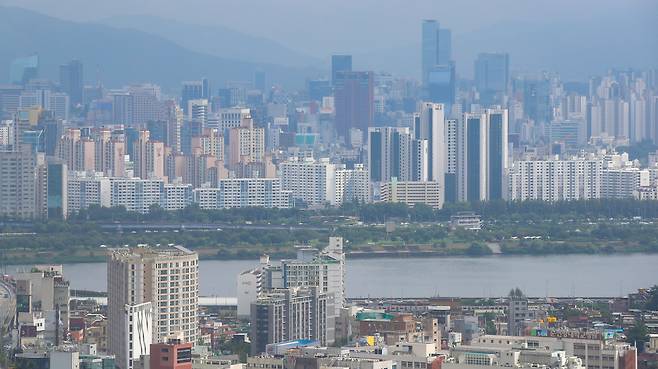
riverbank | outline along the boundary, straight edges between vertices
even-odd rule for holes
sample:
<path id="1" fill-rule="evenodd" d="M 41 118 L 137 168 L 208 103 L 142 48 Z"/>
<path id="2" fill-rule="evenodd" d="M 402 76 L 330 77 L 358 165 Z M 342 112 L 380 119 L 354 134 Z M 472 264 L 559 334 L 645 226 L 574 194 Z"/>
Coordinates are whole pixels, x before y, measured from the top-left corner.
<path id="1" fill-rule="evenodd" d="M 623 248 L 617 247 L 602 247 L 598 250 L 583 246 L 572 246 L 560 248 L 544 246 L 544 250 L 540 252 L 502 246 L 499 253 L 481 248 L 474 249 L 463 245 L 454 247 L 446 247 L 438 249 L 432 249 L 433 245 L 427 245 L 415 245 L 408 247 L 393 248 L 389 246 L 376 248 L 370 245 L 367 250 L 360 249 L 346 252 L 346 258 L 351 259 L 406 258 L 419 258 L 426 257 L 439 258 L 462 257 L 475 258 L 492 257 L 533 256 L 587 255 L 620 255 L 643 254 L 658 254 L 658 250 L 652 248 L 632 247 Z M 66 250 L 58 251 L 45 251 L 34 253 L 25 252 L 11 253 L 4 252 L 3 261 L 5 265 L 18 265 L 41 264 L 97 263 L 106 261 L 108 248 L 103 248 L 98 250 L 85 250 L 75 253 Z M 284 251 L 259 253 L 255 251 L 233 253 L 219 252 L 215 249 L 205 249 L 194 249 L 199 255 L 200 260 L 238 261 L 245 260 L 256 260 L 263 254 L 267 254 L 274 260 L 293 258 L 296 256 L 294 248 Z"/>

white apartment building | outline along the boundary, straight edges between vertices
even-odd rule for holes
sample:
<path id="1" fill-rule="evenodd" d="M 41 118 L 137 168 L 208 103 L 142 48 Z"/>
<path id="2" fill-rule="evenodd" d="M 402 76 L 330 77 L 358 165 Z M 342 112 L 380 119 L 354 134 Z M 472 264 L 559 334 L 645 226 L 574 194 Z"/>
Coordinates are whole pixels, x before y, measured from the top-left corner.
<path id="1" fill-rule="evenodd" d="M 282 191 L 281 180 L 277 178 L 236 178 L 232 179 L 224 179 L 218 180 L 218 187 L 214 188 L 197 188 L 192 191 L 193 197 L 193 202 L 198 204 L 201 209 L 221 209 L 251 207 L 280 208 L 286 208 L 290 207 L 290 196 L 286 191 Z"/>
<path id="2" fill-rule="evenodd" d="M 260 263 L 256 268 L 240 273 L 237 277 L 238 315 L 243 316 L 249 314 L 250 305 L 262 294 L 268 290 L 298 287 L 319 287 L 321 292 L 331 293 L 334 300 L 335 316 L 339 315 L 340 310 L 345 304 L 345 254 L 343 250 L 343 239 L 339 237 L 330 237 L 328 246 L 320 251 L 314 248 L 302 247 L 298 249 L 296 259 L 281 260 L 280 264 L 271 263 L 268 256 L 262 256 Z"/>
<path id="3" fill-rule="evenodd" d="M 128 211 L 138 212 L 144 214 L 148 213 L 151 206 L 155 204 L 161 205 L 161 198 L 165 183 L 161 180 L 151 180 L 136 178 L 110 178 L 111 190 L 111 207 L 121 206 L 125 207 Z"/>
<path id="4" fill-rule="evenodd" d="M 650 185 L 650 174 L 648 170 L 634 167 L 628 167 L 626 168 L 612 168 L 604 169 L 602 174 L 601 197 L 604 198 L 616 199 L 633 198 L 635 192 L 641 187 L 645 187 Z"/>
<path id="5" fill-rule="evenodd" d="M 368 173 L 363 164 L 355 164 L 353 169 L 346 169 L 345 165 L 336 166 L 335 177 L 335 189 L 334 193 L 335 197 L 333 204 L 339 206 L 345 202 L 351 202 L 355 201 L 361 203 L 370 202 L 369 178 Z"/>
<path id="6" fill-rule="evenodd" d="M 37 163 L 34 154 L 27 152 L 0 151 L 0 216 L 6 216 L 22 218 L 33 218 L 37 216 L 36 201 L 36 192 L 37 174 L 36 169 Z"/>
<path id="7" fill-rule="evenodd" d="M 426 182 L 398 182 L 394 180 L 390 182 L 382 183 L 380 186 L 379 201 L 386 202 L 403 203 L 412 206 L 416 204 L 424 204 L 436 209 L 442 208 L 443 204 L 443 190 L 438 182 L 424 181 Z"/>
<path id="8" fill-rule="evenodd" d="M 149 329 L 145 317 L 151 316 L 151 343 L 160 343 L 172 336 L 182 337 L 183 341 L 196 343 L 198 335 L 198 254 L 180 246 L 175 246 L 170 248 L 154 248 L 145 247 L 113 250 L 108 256 L 107 270 L 108 292 L 108 350 L 117 357 L 116 365 L 122 369 L 131 369 L 135 352 L 140 349 L 141 340 L 147 340 Z"/>
<path id="9" fill-rule="evenodd" d="M 279 165 L 280 175 L 283 191 L 290 191 L 294 200 L 301 200 L 306 203 L 309 207 L 321 207 L 328 204 L 334 206 L 336 205 L 336 166 L 330 162 L 328 158 L 324 158 L 317 160 L 310 158 L 302 159 L 291 159 Z"/>
<path id="10" fill-rule="evenodd" d="M 634 198 L 637 200 L 651 200 L 653 201 L 658 200 L 658 186 L 654 185 L 649 186 L 639 187 L 634 191 Z"/>
<path id="11" fill-rule="evenodd" d="M 553 202 L 560 201 L 597 199 L 601 197 L 601 182 L 604 164 L 603 159 L 591 158 L 572 158 L 561 160 L 557 159 L 541 160 L 523 160 L 514 162 L 509 171 L 508 178 L 507 198 L 511 201 L 523 201 L 532 200 Z"/>
<path id="12" fill-rule="evenodd" d="M 244 118 L 240 126 L 235 128 L 231 128 L 229 132 L 229 164 L 234 165 L 238 163 L 245 163 L 258 162 L 262 161 L 265 153 L 265 133 L 264 128 L 258 128 L 254 126 L 251 116 L 250 115 Z"/>
<path id="13" fill-rule="evenodd" d="M 163 209 L 168 211 L 184 209 L 192 203 L 192 184 L 164 184 L 161 200 L 161 206 Z"/>
<path id="14" fill-rule="evenodd" d="M 289 260 L 283 260 L 281 263 L 284 288 L 296 287 L 319 287 L 322 292 L 332 294 L 334 298 L 335 316 L 339 315 L 340 310 L 345 304 L 345 254 L 343 250 L 343 237 L 330 237 L 328 246 L 319 252 L 315 249 L 305 248 L 301 248 L 298 252 L 297 259 Z"/>
<path id="15" fill-rule="evenodd" d="M 111 190 L 110 179 L 97 173 L 93 174 L 87 174 L 84 172 L 70 172 L 67 188 L 67 204 L 69 212 L 77 212 L 90 206 L 95 205 L 103 207 L 111 207 Z"/>

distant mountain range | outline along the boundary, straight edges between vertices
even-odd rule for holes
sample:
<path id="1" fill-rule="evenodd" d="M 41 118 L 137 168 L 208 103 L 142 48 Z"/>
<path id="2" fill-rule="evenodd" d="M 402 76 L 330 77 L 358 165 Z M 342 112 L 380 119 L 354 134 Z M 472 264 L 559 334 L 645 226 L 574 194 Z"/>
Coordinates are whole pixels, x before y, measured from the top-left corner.
<path id="1" fill-rule="evenodd" d="M 0 7 L 0 82 L 7 82 L 10 62 L 15 58 L 36 53 L 40 56 L 40 73 L 42 77 L 58 80 L 58 66 L 72 59 L 81 59 L 85 68 L 85 78 L 88 82 L 99 80 L 109 87 L 119 87 L 125 84 L 140 82 L 152 82 L 160 84 L 164 88 L 176 91 L 182 81 L 207 77 L 217 87 L 228 81 L 251 81 L 256 70 L 266 71 L 268 82 L 282 84 L 289 87 L 301 87 L 307 77 L 322 74 L 318 69 L 303 66 L 301 62 L 296 66 L 268 63 L 266 57 L 256 58 L 258 53 L 245 50 L 239 53 L 235 47 L 224 46 L 236 55 L 222 57 L 193 49 L 196 43 L 190 43 L 191 47 L 187 48 L 162 36 L 133 29 L 112 27 L 107 25 L 66 21 L 19 8 Z M 282 47 L 275 53 L 276 43 L 252 38 L 256 46 L 261 45 L 267 53 L 282 59 L 295 54 Z M 262 62 L 242 61 L 236 56 L 253 57 Z M 235 42 L 247 42 L 245 36 Z"/>
<path id="2" fill-rule="evenodd" d="M 195 25 L 168 19 L 145 15 L 129 15 L 127 16 L 117 16 L 105 19 L 102 23 L 111 27 L 131 29 L 159 36 L 174 42 L 181 46 L 197 52 L 210 54 L 215 56 L 261 63 L 267 63 L 285 66 L 304 67 L 317 64 L 321 61 L 302 53 L 292 50 L 273 40 L 261 37 L 256 37 L 218 25 L 209 26 L 205 25 Z"/>
<path id="3" fill-rule="evenodd" d="M 18 8 L 0 7 L 0 83 L 7 81 L 10 61 L 17 57 L 39 53 L 42 76 L 57 80 L 59 65 L 71 59 L 80 59 L 84 63 L 87 83 L 99 80 L 109 87 L 138 82 L 155 82 L 167 90 L 177 92 L 181 81 L 208 77 L 216 89 L 227 81 L 251 81 L 256 70 L 266 71 L 268 83 L 301 88 L 306 79 L 328 75 L 328 56 L 311 56 L 286 46 L 284 41 L 250 35 L 218 25 L 195 25 L 146 15 L 113 17 L 97 23 L 81 23 L 63 20 Z M 559 72 L 565 80 L 585 80 L 589 75 L 600 74 L 611 68 L 642 68 L 658 66 L 658 42 L 655 36 L 658 14 L 647 14 L 655 22 L 644 20 L 635 22 L 632 14 L 618 14 L 616 18 L 551 21 L 536 23 L 519 21 L 500 23 L 467 33 L 453 30 L 453 54 L 459 76 L 469 78 L 473 76 L 473 61 L 479 52 L 509 52 L 512 70 L 534 73 L 544 70 Z M 420 60 L 420 35 L 412 42 L 400 45 L 373 42 L 366 47 L 353 46 L 355 69 L 391 72 L 400 76 L 419 78 Z M 309 34 L 307 42 L 313 42 L 313 35 Z"/>

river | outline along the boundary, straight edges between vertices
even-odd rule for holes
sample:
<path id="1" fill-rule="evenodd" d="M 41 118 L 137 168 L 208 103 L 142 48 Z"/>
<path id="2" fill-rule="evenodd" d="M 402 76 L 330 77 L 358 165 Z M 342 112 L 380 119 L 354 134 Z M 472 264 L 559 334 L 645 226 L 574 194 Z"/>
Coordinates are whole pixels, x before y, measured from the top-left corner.
<path id="1" fill-rule="evenodd" d="M 658 283 L 658 254 L 632 254 L 628 255 L 573 255 L 539 256 L 460 257 L 391 258 L 351 259 L 347 261 L 346 290 L 348 297 L 417 297 L 442 296 L 471 297 L 475 296 L 496 297 L 506 295 L 510 289 L 517 286 L 530 296 L 581 296 L 585 297 L 602 296 L 620 296 Z M 200 295 L 205 296 L 236 296 L 236 277 L 239 272 L 250 268 L 257 264 L 257 260 L 202 260 L 200 264 Z M 106 290 L 106 272 L 105 263 L 64 264 L 64 274 L 74 289 L 102 291 Z M 12 274 L 26 266 L 7 266 L 7 273 Z"/>

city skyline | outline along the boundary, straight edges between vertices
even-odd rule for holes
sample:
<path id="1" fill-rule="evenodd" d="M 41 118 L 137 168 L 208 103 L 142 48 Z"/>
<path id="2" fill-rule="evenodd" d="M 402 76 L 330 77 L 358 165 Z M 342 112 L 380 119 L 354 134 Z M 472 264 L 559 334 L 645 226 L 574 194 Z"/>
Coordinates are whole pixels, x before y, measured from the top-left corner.
<path id="1" fill-rule="evenodd" d="M 104 2 L 25 0 L 18 9 L 14 0 L 0 2 L 0 74 L 0 369 L 657 369 L 658 357 L 658 49 L 653 45 L 658 5 L 646 0 L 535 3 L 518 0 L 452 2 L 385 0 L 311 2 L 299 0 L 191 1 Z"/>

